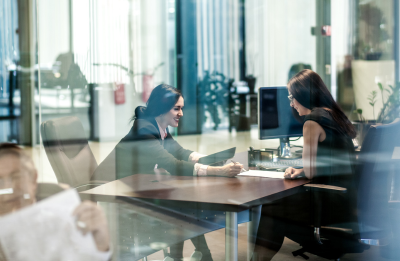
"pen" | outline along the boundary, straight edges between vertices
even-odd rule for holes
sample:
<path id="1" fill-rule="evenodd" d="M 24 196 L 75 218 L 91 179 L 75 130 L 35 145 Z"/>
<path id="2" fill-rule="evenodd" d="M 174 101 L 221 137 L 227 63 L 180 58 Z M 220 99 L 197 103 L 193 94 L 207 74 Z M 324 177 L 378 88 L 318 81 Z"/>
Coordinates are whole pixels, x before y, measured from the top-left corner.
<path id="1" fill-rule="evenodd" d="M 241 171 L 241 173 L 244 172 L 248 171 L 244 168 L 242 168 Z M 235 166 L 238 162 L 236 162 L 232 160 L 229 160 L 233 163 L 234 163 Z"/>

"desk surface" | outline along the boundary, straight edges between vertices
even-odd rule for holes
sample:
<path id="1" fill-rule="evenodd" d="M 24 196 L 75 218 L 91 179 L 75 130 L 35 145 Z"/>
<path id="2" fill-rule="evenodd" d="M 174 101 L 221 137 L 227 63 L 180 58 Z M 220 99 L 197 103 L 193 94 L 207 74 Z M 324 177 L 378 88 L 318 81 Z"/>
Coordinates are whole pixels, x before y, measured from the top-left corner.
<path id="1" fill-rule="evenodd" d="M 198 208 L 215 210 L 230 211 L 241 211 L 255 206 L 262 205 L 298 192 L 302 185 L 309 183 L 309 180 L 305 179 L 290 180 L 253 177 L 237 177 L 233 178 L 217 177 L 202 177 L 180 176 L 149 174 L 138 174 L 113 181 L 89 190 L 81 192 L 81 196 L 85 198 L 102 201 L 112 201 L 116 198 L 121 199 L 126 199 L 135 198 L 166 205 L 171 204 L 176 207 Z M 241 152 L 236 154 L 233 160 L 241 162 L 247 169 L 247 152 Z"/>
<path id="2" fill-rule="evenodd" d="M 155 174 L 136 174 L 97 187 L 80 193 L 81 197 L 94 200 L 117 202 L 121 200 L 126 201 L 135 206 L 132 209 L 135 213 L 128 213 L 126 224 L 118 220 L 123 238 L 123 246 L 119 249 L 124 252 L 120 254 L 130 259 L 134 256 L 140 257 L 152 253 L 149 247 L 151 242 L 179 242 L 178 237 L 170 239 L 170 235 L 180 235 L 180 241 L 220 228 L 219 220 L 220 216 L 213 212 L 210 219 L 199 219 L 198 212 L 205 210 L 218 210 L 226 221 L 225 225 L 231 224 L 228 231 L 237 231 L 237 226 L 237 212 L 271 202 L 277 199 L 297 193 L 309 180 L 305 179 L 289 180 L 252 177 L 237 177 L 233 178 L 213 177 L 176 176 Z M 132 216 L 138 219 L 139 230 L 132 233 L 139 235 L 145 235 L 146 241 L 135 244 L 142 250 L 135 256 L 127 250 L 131 245 L 131 230 Z M 228 242 L 226 250 L 228 254 L 226 260 L 238 260 L 232 257 L 237 249 L 237 236 L 227 234 L 224 242 Z M 247 152 L 236 154 L 233 160 L 241 162 L 247 169 Z M 150 226 L 153 230 L 146 226 L 150 216 L 153 220 Z M 148 213 L 139 220 L 136 213 Z M 159 235 L 160 230 L 169 231 L 165 234 Z M 236 216 L 232 221 L 230 218 L 232 214 Z M 162 235 L 168 235 L 164 240 Z M 149 235 L 154 230 L 155 234 Z M 163 208 L 159 209 L 160 204 Z M 235 212 L 229 213 L 224 211 Z M 191 209 L 195 210 L 187 212 Z"/>
<path id="3" fill-rule="evenodd" d="M 310 181 L 304 179 L 292 180 L 276 179 L 253 177 L 238 177 L 234 178 L 214 177 L 197 177 L 144 174 L 137 174 L 111 182 L 80 193 L 87 194 L 101 200 L 114 197 L 121 198 L 136 198 L 167 201 L 174 201 L 189 207 L 195 207 L 194 203 L 203 203 L 205 209 L 209 208 L 230 211 L 239 211 L 270 202 L 274 200 L 294 194 L 303 185 Z"/>

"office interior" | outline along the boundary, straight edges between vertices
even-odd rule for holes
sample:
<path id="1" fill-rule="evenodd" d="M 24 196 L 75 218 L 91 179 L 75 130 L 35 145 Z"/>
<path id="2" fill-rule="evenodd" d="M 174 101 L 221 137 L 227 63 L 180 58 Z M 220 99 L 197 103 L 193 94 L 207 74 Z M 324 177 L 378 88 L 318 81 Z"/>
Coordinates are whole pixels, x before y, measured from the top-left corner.
<path id="1" fill-rule="evenodd" d="M 32 158 L 37 169 L 39 183 L 59 183 L 60 179 L 50 161 L 43 135 L 43 123 L 72 116 L 83 126 L 83 133 L 71 138 L 86 139 L 97 165 L 103 162 L 132 127 L 135 107 L 145 105 L 154 87 L 161 84 L 169 84 L 182 92 L 185 103 L 182 117 L 177 128 L 168 127 L 172 137 L 184 148 L 207 155 L 233 147 L 247 159 L 249 148 L 272 152 L 265 163 L 279 157 L 284 145 L 278 136 L 260 138 L 260 87 L 286 87 L 290 78 L 303 69 L 311 69 L 320 75 L 331 94 L 359 132 L 355 140 L 359 150 L 370 125 L 387 124 L 400 117 L 398 108 L 389 122 L 380 120 L 381 113 L 389 105 L 399 108 L 400 66 L 400 3 L 396 0 L 130 0 L 2 0 L 0 4 L 0 142 L 17 143 Z M 128 203 L 112 203 L 99 200 L 97 204 L 103 208 L 109 223 L 114 260 L 166 260 L 170 242 L 160 242 L 156 237 L 158 233 L 143 229 L 135 237 L 134 226 L 126 220 L 136 216 L 143 222 L 158 222 L 177 234 L 182 234 L 184 260 L 201 260 L 189 258 L 196 249 L 189 239 L 196 234 L 190 226 L 177 233 L 181 224 L 191 223 L 184 218 L 193 210 L 195 218 L 212 223 L 210 230 L 201 227 L 214 260 L 228 260 L 225 216 L 221 225 L 218 215 L 226 215 L 225 211 L 201 213 L 203 209 L 185 209 L 171 217 L 159 210 L 160 214 L 142 213 L 146 207 L 133 207 Z M 387 190 L 381 192 L 387 195 L 390 213 L 390 243 L 383 246 L 372 245 L 360 253 L 347 253 L 339 260 L 398 260 L 400 243 L 399 210 L 400 191 L 398 174 L 394 169 L 388 177 Z M 238 214 L 237 240 L 232 251 L 237 254 L 230 260 L 250 260 L 252 251 L 249 236 L 250 209 Z M 291 253 L 301 248 L 296 242 L 286 238 L 274 260 L 300 260 L 304 258 Z M 302 135 L 290 135 L 282 128 L 282 136 L 289 139 L 294 162 L 301 159 Z M 151 232 L 153 248 L 146 248 L 142 257 L 137 247 L 141 239 L 146 237 Z M 309 260 L 327 260 L 317 255 L 308 254 Z"/>

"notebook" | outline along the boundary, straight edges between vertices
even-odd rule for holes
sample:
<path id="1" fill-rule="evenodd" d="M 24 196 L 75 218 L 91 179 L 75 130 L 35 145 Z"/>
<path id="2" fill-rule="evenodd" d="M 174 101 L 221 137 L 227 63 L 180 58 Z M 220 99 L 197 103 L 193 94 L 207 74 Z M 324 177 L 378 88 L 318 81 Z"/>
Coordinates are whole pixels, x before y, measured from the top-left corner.
<path id="1" fill-rule="evenodd" d="M 234 157 L 236 149 L 236 147 L 235 147 L 222 151 L 206 156 L 199 159 L 198 163 L 206 165 L 212 165 L 229 159 Z"/>

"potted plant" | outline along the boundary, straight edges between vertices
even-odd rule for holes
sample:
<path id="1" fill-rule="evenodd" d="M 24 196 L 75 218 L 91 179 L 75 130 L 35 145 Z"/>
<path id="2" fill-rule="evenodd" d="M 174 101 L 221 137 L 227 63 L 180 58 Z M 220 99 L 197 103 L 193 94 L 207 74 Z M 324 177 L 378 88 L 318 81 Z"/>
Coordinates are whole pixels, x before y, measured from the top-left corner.
<path id="1" fill-rule="evenodd" d="M 377 82 L 381 82 L 386 85 L 395 83 L 395 63 L 393 57 L 393 35 L 389 21 L 392 14 L 387 11 L 393 9 L 391 1 L 384 4 L 377 4 L 377 1 L 363 1 L 358 5 L 357 34 L 357 41 L 354 47 L 354 59 L 352 62 L 352 71 L 353 87 L 356 106 L 363 111 L 363 115 L 367 120 L 376 119 L 373 114 L 383 108 L 382 97 L 380 92 L 376 93 L 376 102 L 374 106 L 370 106 L 369 97 L 372 91 L 376 90 L 376 86 Z"/>
<path id="2" fill-rule="evenodd" d="M 375 116 L 375 105 L 377 101 L 377 91 L 373 90 L 368 97 L 369 104 L 372 108 L 373 114 L 373 120 L 366 120 L 363 114 L 363 110 L 359 108 L 353 112 L 358 114 L 359 121 L 353 123 L 357 130 L 358 136 L 358 141 L 360 145 L 361 145 L 370 126 L 375 124 L 384 123 L 388 123 L 393 122 L 396 118 L 400 117 L 400 82 L 397 82 L 395 86 L 389 85 L 387 89 L 381 84 L 383 83 L 378 82 L 378 88 L 380 92 L 383 105 L 376 119 Z"/>

